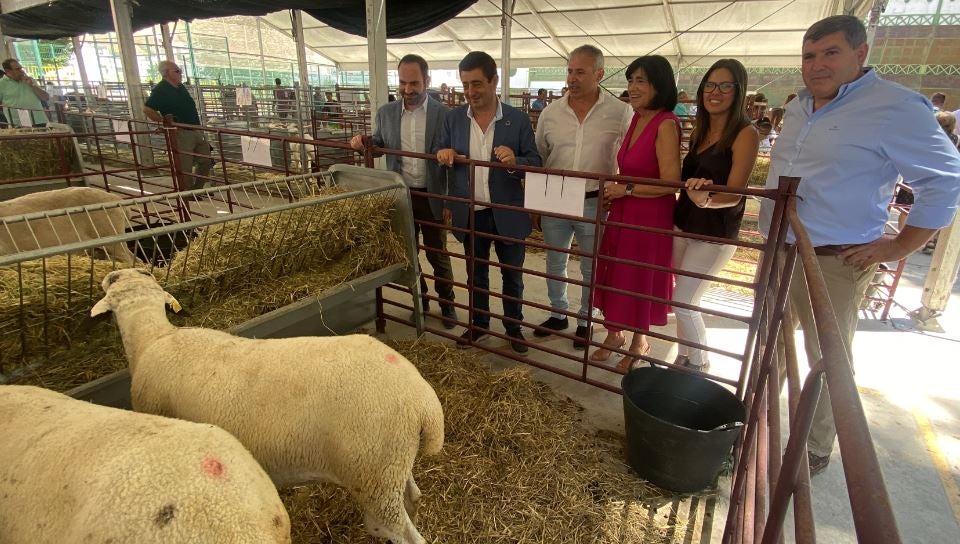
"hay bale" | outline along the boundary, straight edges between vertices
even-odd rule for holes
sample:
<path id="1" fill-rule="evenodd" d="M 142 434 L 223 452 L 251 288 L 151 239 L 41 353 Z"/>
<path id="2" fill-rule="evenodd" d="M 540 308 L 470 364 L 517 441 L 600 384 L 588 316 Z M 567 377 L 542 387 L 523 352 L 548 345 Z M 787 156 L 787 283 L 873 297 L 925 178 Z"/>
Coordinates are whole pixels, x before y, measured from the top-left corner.
<path id="1" fill-rule="evenodd" d="M 0 129 L 0 157 L 4 158 L 0 163 L 0 180 L 13 180 L 76 173 L 82 173 L 81 162 L 74 139 L 53 139 L 49 138 L 5 140 L 4 136 L 31 134 L 72 133 L 68 127 L 49 128 L 16 128 Z"/>
<path id="2" fill-rule="evenodd" d="M 440 344 L 421 342 L 397 342 L 393 346 L 416 365 L 424 377 L 435 389 L 445 410 L 446 442 L 440 456 L 419 459 L 414 474 L 423 493 L 416 525 L 428 541 L 448 543 L 612 543 L 631 542 L 660 543 L 682 538 L 684 520 L 676 520 L 674 526 L 655 520 L 650 510 L 674 499 L 627 472 L 621 442 L 608 442 L 586 432 L 579 423 L 580 406 L 568 399 L 560 399 L 545 385 L 533 380 L 524 368 L 492 373 L 473 356 Z M 280 493 L 291 517 L 294 543 L 375 543 L 363 530 L 361 512 L 345 492 L 332 485 L 321 484 L 294 488 Z"/>

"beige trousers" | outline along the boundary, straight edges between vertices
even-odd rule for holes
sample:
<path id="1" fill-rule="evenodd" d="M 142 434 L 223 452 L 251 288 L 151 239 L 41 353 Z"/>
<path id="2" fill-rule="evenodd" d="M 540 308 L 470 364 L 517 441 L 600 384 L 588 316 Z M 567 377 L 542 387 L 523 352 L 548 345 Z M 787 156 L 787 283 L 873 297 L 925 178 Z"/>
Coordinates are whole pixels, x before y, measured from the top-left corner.
<path id="1" fill-rule="evenodd" d="M 859 305 L 873 276 L 874 268 L 860 270 L 853 266 L 844 264 L 837 256 L 817 256 L 832 306 L 837 318 L 840 331 L 848 359 L 852 363 L 852 343 L 857 326 Z M 804 332 L 804 342 L 808 362 L 812 364 L 822 358 L 807 287 L 801 266 L 798 262 L 794 270 L 789 294 L 795 322 L 789 325 L 789 330 L 795 330 L 798 321 Z M 829 394 L 825 384 L 816 409 L 808 442 L 808 450 L 818 456 L 830 456 L 836 436 Z"/>
<path id="2" fill-rule="evenodd" d="M 212 167 L 212 161 L 210 157 L 210 146 L 203 131 L 196 130 L 178 129 L 177 134 L 178 159 L 182 182 L 184 185 L 183 190 L 201 189 L 207 181 L 200 176 L 208 176 Z M 196 177 L 194 173 L 194 167 L 196 167 Z"/>

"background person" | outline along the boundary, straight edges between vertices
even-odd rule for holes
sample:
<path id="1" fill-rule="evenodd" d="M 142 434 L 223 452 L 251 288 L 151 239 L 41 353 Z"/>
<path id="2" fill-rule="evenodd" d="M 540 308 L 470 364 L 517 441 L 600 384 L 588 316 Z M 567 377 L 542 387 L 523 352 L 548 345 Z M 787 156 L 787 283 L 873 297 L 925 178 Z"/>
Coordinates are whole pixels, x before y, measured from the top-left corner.
<path id="1" fill-rule="evenodd" d="M 537 99 L 532 102 L 530 107 L 531 111 L 541 111 L 545 109 L 547 105 L 547 93 L 546 89 L 542 88 L 538 90 Z"/>
<path id="2" fill-rule="evenodd" d="M 645 56 L 634 60 L 626 70 L 631 105 L 635 112 L 630 126 L 618 153 L 618 163 L 621 175 L 678 181 L 680 177 L 680 123 L 673 110 L 678 100 L 674 74 L 669 62 L 663 56 Z M 597 286 L 604 286 L 668 300 L 672 297 L 672 274 L 610 261 L 603 257 L 612 257 L 667 267 L 671 267 L 672 241 L 670 236 L 640 231 L 608 224 L 604 230 L 599 251 L 600 257 L 595 275 Z M 609 207 L 608 221 L 672 230 L 676 189 L 628 183 L 607 183 L 604 187 L 604 204 Z M 592 353 L 591 360 L 606 361 L 614 349 L 622 347 L 626 341 L 622 328 L 629 327 L 643 331 L 653 326 L 666 326 L 669 303 L 651 301 L 600 289 L 594 293 L 594 304 L 609 322 L 603 348 Z M 633 335 L 629 350 L 632 355 L 624 356 L 617 364 L 618 369 L 627 370 L 651 349 L 643 333 L 638 332 Z"/>
<path id="3" fill-rule="evenodd" d="M 688 189 L 681 191 L 674 213 L 674 223 L 680 232 L 737 240 L 745 208 L 745 199 L 737 195 L 711 193 L 710 188 L 715 185 L 739 188 L 745 187 L 757 157 L 759 138 L 744 108 L 747 71 L 738 60 L 722 59 L 712 65 L 698 87 L 696 127 L 691 135 L 690 150 L 682 162 L 682 177 Z M 675 269 L 713 276 L 720 272 L 736 251 L 736 246 L 697 240 L 678 236 L 673 239 L 673 265 Z M 706 330 L 701 312 L 674 305 L 678 339 L 707 345 Z M 697 307 L 711 282 L 677 273 L 673 300 Z M 708 365 L 707 352 L 679 343 L 677 363 L 704 371 Z"/>
<path id="4" fill-rule="evenodd" d="M 6 77 L 0 78 L 0 105 L 9 118 L 9 122 L 16 127 L 26 123 L 22 122 L 18 110 L 25 110 L 29 112 L 31 123 L 26 126 L 39 127 L 45 127 L 48 121 L 42 103 L 50 99 L 49 94 L 25 72 L 18 60 L 13 57 L 2 61 L 2 67 Z"/>
<path id="5" fill-rule="evenodd" d="M 163 123 L 164 117 L 169 116 L 177 123 L 198 126 L 196 129 L 179 127 L 176 132 L 177 137 L 178 155 L 177 159 L 179 171 L 185 176 L 184 181 L 186 187 L 180 190 L 191 190 L 203 188 L 212 167 L 210 156 L 211 147 L 203 131 L 198 128 L 201 124 L 195 102 L 182 82 L 182 71 L 173 61 L 161 61 L 158 65 L 158 70 L 163 78 L 153 89 L 142 110 L 149 119 L 158 123 Z"/>

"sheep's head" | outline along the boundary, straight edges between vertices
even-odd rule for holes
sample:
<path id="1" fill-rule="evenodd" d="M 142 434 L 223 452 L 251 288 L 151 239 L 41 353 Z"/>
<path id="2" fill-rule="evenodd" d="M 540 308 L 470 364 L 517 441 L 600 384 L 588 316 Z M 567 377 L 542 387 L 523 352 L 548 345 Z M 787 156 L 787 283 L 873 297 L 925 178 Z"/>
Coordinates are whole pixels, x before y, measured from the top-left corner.
<path id="1" fill-rule="evenodd" d="M 105 293 L 104 297 L 94 305 L 91 311 L 91 316 L 96 316 L 109 311 L 114 311 L 122 304 L 134 303 L 139 304 L 152 301 L 168 304 L 177 313 L 181 308 L 177 300 L 163 289 L 152 275 L 147 271 L 135 269 L 122 269 L 113 271 L 106 275 L 101 285 Z"/>

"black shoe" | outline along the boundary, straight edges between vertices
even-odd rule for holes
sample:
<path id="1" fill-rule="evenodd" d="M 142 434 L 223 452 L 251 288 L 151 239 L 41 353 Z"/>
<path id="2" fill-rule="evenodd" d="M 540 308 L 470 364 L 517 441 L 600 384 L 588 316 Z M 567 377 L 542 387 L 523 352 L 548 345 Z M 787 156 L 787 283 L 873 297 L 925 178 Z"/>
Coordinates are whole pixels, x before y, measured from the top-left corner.
<path id="1" fill-rule="evenodd" d="M 457 347 L 460 349 L 469 349 L 473 343 L 477 342 L 488 335 L 487 329 L 482 328 L 477 328 L 473 329 L 469 329 L 462 334 L 457 341 Z"/>
<path id="2" fill-rule="evenodd" d="M 521 331 L 518 331 L 512 332 L 507 331 L 507 336 L 515 340 L 510 341 L 511 349 L 515 352 L 521 354 L 526 354 L 529 350 L 527 345 L 523 343 L 525 339 Z"/>
<path id="3" fill-rule="evenodd" d="M 453 329 L 457 324 L 458 317 L 456 309 L 452 304 L 441 304 L 441 310 L 442 316 L 447 319 L 442 321 L 444 328 L 449 329 Z M 446 320 L 449 319 L 450 321 Z"/>
<path id="4" fill-rule="evenodd" d="M 541 327 L 555 331 L 559 331 L 567 329 L 569 325 L 569 321 L 566 317 L 560 318 L 550 317 L 539 326 Z M 546 337 L 552 334 L 551 332 L 545 330 L 535 329 L 534 332 L 534 336 L 539 337 Z"/>
<path id="5" fill-rule="evenodd" d="M 589 339 L 589 328 L 586 326 L 578 326 L 575 333 L 576 338 L 573 342 L 573 347 L 577 350 L 581 350 L 585 349 Z"/>
<path id="6" fill-rule="evenodd" d="M 818 456 L 808 451 L 808 463 L 811 477 L 823 472 L 829 464 L 830 456 Z"/>

